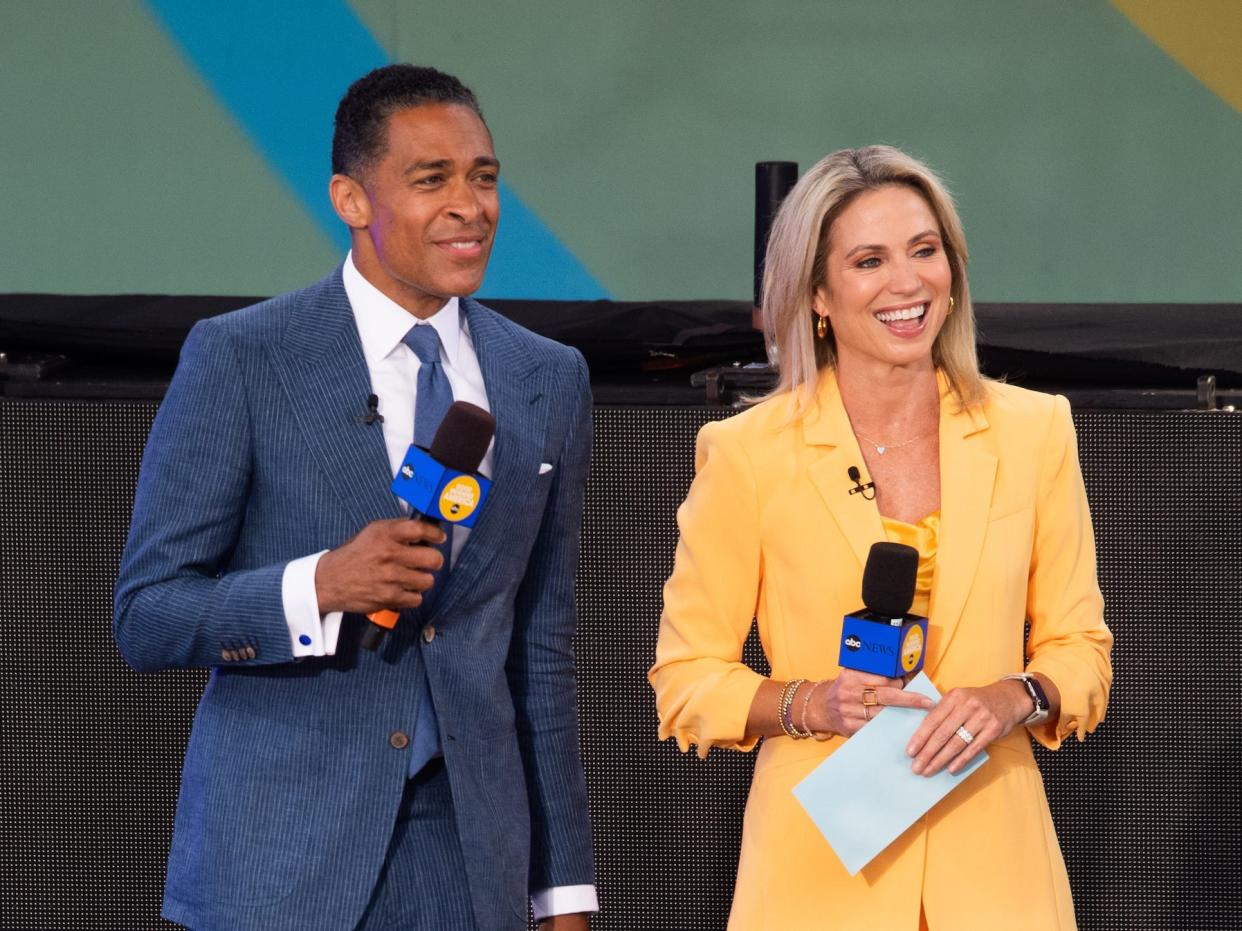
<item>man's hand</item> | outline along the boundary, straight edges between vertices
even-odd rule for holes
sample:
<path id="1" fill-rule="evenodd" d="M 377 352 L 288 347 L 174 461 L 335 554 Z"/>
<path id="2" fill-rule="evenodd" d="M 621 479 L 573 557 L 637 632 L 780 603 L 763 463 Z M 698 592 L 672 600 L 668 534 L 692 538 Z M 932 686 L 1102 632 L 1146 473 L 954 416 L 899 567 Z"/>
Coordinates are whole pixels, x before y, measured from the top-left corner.
<path id="1" fill-rule="evenodd" d="M 394 610 L 421 605 L 422 595 L 433 583 L 432 573 L 442 567 L 443 559 L 439 551 L 425 544 L 440 544 L 446 539 L 442 530 L 421 520 L 398 518 L 370 523 L 344 545 L 323 555 L 318 562 L 315 575 L 315 588 L 320 612 L 346 611 L 365 614 L 384 609 Z"/>
<path id="2" fill-rule="evenodd" d="M 574 913 L 550 916 L 537 924 L 538 931 L 588 931 L 589 927 L 587 913 Z"/>

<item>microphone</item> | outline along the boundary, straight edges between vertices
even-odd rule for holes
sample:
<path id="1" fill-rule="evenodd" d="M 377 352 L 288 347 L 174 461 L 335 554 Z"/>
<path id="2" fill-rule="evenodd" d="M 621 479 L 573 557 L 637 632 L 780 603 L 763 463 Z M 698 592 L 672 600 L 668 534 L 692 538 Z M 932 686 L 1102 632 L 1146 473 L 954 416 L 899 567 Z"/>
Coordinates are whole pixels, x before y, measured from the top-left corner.
<path id="1" fill-rule="evenodd" d="M 377 395 L 372 393 L 368 395 L 367 401 L 368 413 L 358 418 L 361 423 L 368 425 L 375 423 L 383 423 L 385 418 L 378 413 L 378 408 L 379 400 Z"/>
<path id="2" fill-rule="evenodd" d="M 865 607 L 844 616 L 838 663 L 841 667 L 896 678 L 919 671 L 924 661 L 928 619 L 908 613 L 913 600 L 920 556 L 915 548 L 902 544 L 880 542 L 872 545 L 863 574 L 862 596 Z"/>
<path id="3" fill-rule="evenodd" d="M 875 486 L 873 482 L 869 482 L 865 484 L 861 483 L 861 473 L 857 466 L 850 466 L 847 470 L 847 474 L 850 480 L 854 482 L 856 486 L 849 490 L 849 495 L 858 494 L 862 494 L 862 497 L 867 500 L 874 500 L 875 496 Z M 870 490 L 870 494 L 866 493 Z"/>
<path id="4" fill-rule="evenodd" d="M 429 451 L 412 444 L 392 483 L 392 491 L 411 506 L 411 519 L 420 519 L 437 527 L 443 520 L 469 527 L 473 525 L 490 489 L 490 481 L 475 474 L 495 433 L 495 419 L 488 411 L 464 401 L 455 401 L 446 413 L 435 434 Z M 362 645 L 369 650 L 375 651 L 399 619 L 399 611 L 381 610 L 367 615 L 370 623 L 362 638 Z"/>

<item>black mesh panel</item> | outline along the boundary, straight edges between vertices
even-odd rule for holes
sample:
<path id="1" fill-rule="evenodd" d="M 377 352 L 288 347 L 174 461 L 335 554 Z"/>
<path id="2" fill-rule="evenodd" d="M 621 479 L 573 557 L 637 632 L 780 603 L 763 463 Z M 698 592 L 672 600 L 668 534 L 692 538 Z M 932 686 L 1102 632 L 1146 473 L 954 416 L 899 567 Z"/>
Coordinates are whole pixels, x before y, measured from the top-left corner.
<path id="1" fill-rule="evenodd" d="M 1093 510 L 1108 621 L 1116 636 L 1114 692 L 1108 720 L 1086 743 L 1038 755 L 1084 929 L 1206 929 L 1242 927 L 1242 787 L 1239 783 L 1242 661 L 1235 632 L 1242 623 L 1242 414 L 1090 411 L 1076 416 L 1081 458 Z M 197 672 L 136 675 L 119 658 L 110 633 L 111 590 L 127 526 L 141 450 L 156 406 L 150 402 L 0 401 L 0 929 L 140 929 L 170 927 L 157 917 L 182 755 L 203 676 Z M 602 911 L 592 927 L 619 931 L 723 929 L 727 915 L 752 756 L 716 750 L 704 762 L 656 739 L 656 718 L 645 674 L 653 656 L 663 582 L 670 570 L 676 538 L 675 512 L 692 478 L 694 433 L 703 423 L 725 413 L 697 409 L 602 407 L 596 410 L 595 459 L 586 507 L 578 644 L 583 743 L 595 828 Z M 753 637 L 747 661 L 764 668 Z"/>

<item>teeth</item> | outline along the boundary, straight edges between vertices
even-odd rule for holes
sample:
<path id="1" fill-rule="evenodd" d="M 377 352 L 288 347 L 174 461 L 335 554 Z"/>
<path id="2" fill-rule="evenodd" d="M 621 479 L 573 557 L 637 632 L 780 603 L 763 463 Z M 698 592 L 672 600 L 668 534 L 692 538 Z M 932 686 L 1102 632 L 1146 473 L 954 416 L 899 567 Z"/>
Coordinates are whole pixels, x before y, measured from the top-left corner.
<path id="1" fill-rule="evenodd" d="M 451 249 L 464 250 L 472 249 L 477 246 L 477 242 L 473 241 L 468 241 L 464 242 L 452 242 L 446 243 Z"/>
<path id="2" fill-rule="evenodd" d="M 927 304 L 922 304 L 917 306 L 876 314 L 876 318 L 882 322 L 892 322 L 902 320 L 916 319 L 922 316 L 925 312 L 927 308 Z"/>

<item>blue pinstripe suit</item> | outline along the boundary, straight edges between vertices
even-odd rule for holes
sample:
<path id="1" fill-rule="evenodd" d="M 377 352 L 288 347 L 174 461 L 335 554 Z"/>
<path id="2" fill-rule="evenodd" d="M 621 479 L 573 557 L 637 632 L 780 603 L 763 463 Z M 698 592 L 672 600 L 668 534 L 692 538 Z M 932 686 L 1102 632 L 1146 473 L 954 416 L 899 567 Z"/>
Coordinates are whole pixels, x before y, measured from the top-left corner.
<path id="1" fill-rule="evenodd" d="M 579 353 L 523 330 L 474 301 L 461 301 L 497 423 L 492 495 L 427 619 L 408 611 L 380 653 L 357 649 L 362 619 L 346 615 L 336 655 L 293 662 L 281 595 L 283 567 L 291 559 L 340 545 L 370 521 L 399 516 L 380 428 L 359 422 L 371 385 L 339 270 L 313 286 L 195 325 L 147 443 L 127 549 L 117 584 L 114 629 L 121 651 L 134 668 L 212 667 L 187 750 L 165 889 L 164 916 L 197 929 L 342 929 L 358 922 L 379 873 L 406 777 L 406 750 L 391 735 L 414 728 L 416 663 L 427 664 L 467 870 L 463 882 L 481 931 L 525 927 L 527 889 L 592 883 L 590 828 L 578 749 L 573 655 L 574 583 L 590 437 L 590 395 L 585 365 Z M 415 635 L 428 620 L 438 633 L 430 644 Z"/>

